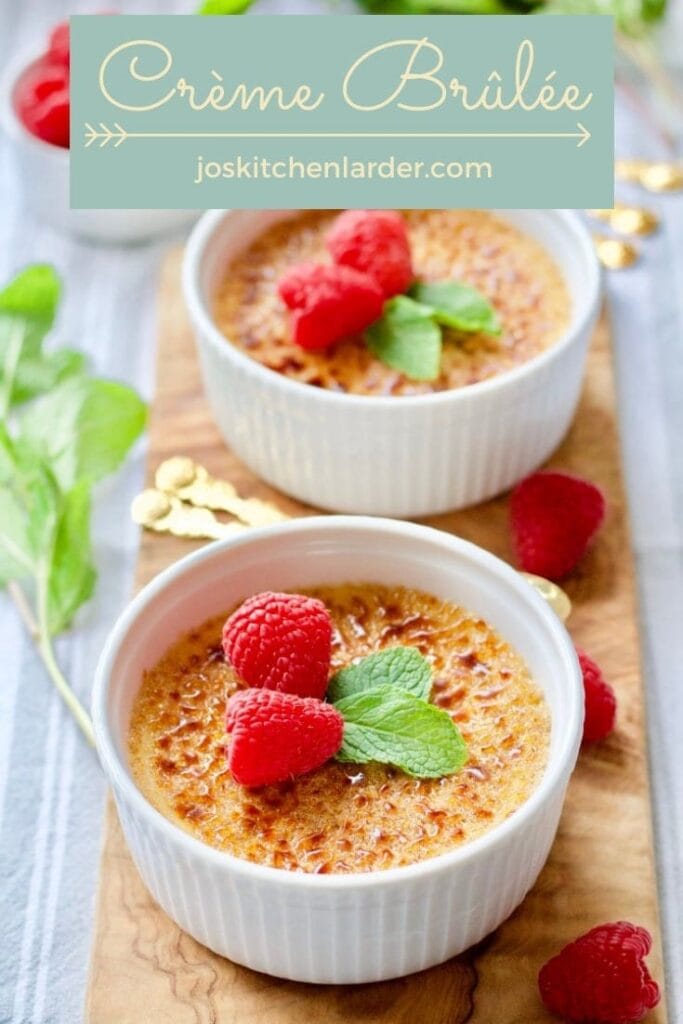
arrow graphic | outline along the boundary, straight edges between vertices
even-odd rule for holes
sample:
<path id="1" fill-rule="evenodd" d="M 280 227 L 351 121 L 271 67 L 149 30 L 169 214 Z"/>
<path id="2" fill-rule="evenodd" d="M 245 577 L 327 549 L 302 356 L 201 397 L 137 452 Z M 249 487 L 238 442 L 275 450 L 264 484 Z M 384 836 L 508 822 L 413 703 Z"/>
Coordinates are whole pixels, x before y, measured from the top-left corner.
<path id="1" fill-rule="evenodd" d="M 592 137 L 590 131 L 580 122 L 576 122 L 576 130 L 565 132 L 129 132 L 118 123 L 113 123 L 113 129 L 99 121 L 99 129 L 85 122 L 85 149 L 98 142 L 101 149 L 112 143 L 112 148 L 117 148 L 127 139 L 274 139 L 278 138 L 299 139 L 311 138 L 342 139 L 378 138 L 401 139 L 572 139 L 578 140 L 576 148 L 581 148 Z"/>
<path id="2" fill-rule="evenodd" d="M 581 148 L 591 137 L 591 133 L 585 127 L 581 122 L 577 122 L 577 127 L 580 133 L 580 140 L 577 145 L 577 148 Z"/>
<path id="3" fill-rule="evenodd" d="M 103 148 L 113 141 L 113 148 L 117 148 L 130 136 L 120 124 L 114 122 L 114 130 L 109 129 L 103 122 L 99 123 L 100 130 L 99 131 L 86 121 L 85 126 L 85 148 L 89 148 L 94 142 L 99 141 L 99 148 Z"/>

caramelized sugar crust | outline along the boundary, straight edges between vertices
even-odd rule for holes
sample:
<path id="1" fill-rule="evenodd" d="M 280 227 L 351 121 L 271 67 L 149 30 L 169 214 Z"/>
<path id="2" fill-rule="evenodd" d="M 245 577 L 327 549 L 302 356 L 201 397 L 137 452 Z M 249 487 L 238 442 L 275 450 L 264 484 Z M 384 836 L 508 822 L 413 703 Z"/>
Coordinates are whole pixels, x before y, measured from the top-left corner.
<path id="1" fill-rule="evenodd" d="M 545 701 L 520 657 L 481 619 L 473 618 L 460 608 L 418 591 L 367 584 L 351 584 L 306 591 L 326 602 L 334 622 L 333 665 L 335 669 L 384 647 L 414 645 L 432 662 L 434 677 L 432 700 L 451 714 L 469 746 L 469 762 L 458 774 L 438 780 L 418 780 L 377 764 L 356 766 L 331 761 L 313 773 L 284 784 L 249 791 L 233 781 L 226 766 L 227 737 L 224 728 L 226 699 L 240 683 L 224 660 L 220 644 L 222 626 L 228 612 L 214 617 L 173 644 L 155 667 L 146 672 L 134 705 L 129 738 L 130 761 L 134 777 L 146 798 L 164 815 L 206 843 L 244 859 L 289 870 L 317 873 L 363 872 L 406 865 L 443 853 L 474 839 L 504 820 L 528 798 L 542 777 L 548 754 L 550 719 Z"/>
<path id="2" fill-rule="evenodd" d="M 414 382 L 378 361 L 368 350 L 361 338 L 349 339 L 323 352 L 305 352 L 291 341 L 286 310 L 277 295 L 277 280 L 294 264 L 305 261 L 330 262 L 323 239 L 337 211 L 309 211 L 269 229 L 230 266 L 219 289 L 214 310 L 216 323 L 230 341 L 261 364 L 298 381 L 333 390 L 364 395 L 414 395 L 456 388 L 484 380 L 529 360 L 556 341 L 570 322 L 570 298 L 559 270 L 545 250 L 533 239 L 488 212 L 467 210 L 405 210 L 416 276 L 424 281 L 461 280 L 479 288 L 495 306 L 504 327 L 500 338 L 446 331 L 440 378 L 431 382 Z"/>

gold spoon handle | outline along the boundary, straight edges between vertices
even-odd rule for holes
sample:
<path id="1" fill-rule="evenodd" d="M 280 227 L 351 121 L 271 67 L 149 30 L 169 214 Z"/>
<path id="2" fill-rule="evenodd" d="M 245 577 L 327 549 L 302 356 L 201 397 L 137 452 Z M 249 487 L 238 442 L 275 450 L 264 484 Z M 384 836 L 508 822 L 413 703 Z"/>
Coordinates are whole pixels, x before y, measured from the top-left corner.
<path id="1" fill-rule="evenodd" d="M 131 510 L 133 520 L 147 529 L 184 538 L 215 540 L 238 534 L 249 528 L 241 522 L 223 523 L 218 520 L 210 509 L 186 504 L 177 497 L 157 489 L 146 489 L 134 499 Z M 557 584 L 542 577 L 526 573 L 520 573 L 527 581 L 553 609 L 563 622 L 568 618 L 572 607 L 569 597 Z"/>
<path id="2" fill-rule="evenodd" d="M 177 498 L 155 489 L 149 489 L 144 491 L 134 499 L 131 509 L 132 518 L 138 524 L 156 532 L 186 538 L 214 540 L 236 535 L 248 528 L 241 523 L 233 522 L 225 524 L 219 521 L 209 509 L 190 506 L 185 504 Z"/>
<path id="3" fill-rule="evenodd" d="M 644 207 L 615 202 L 614 208 L 608 209 L 590 209 L 586 211 L 590 217 L 608 225 L 613 230 L 619 234 L 643 236 L 648 235 L 657 230 L 659 226 L 659 221 L 655 213 Z"/>
<path id="4" fill-rule="evenodd" d="M 634 264 L 638 258 L 638 251 L 634 245 L 626 240 L 595 234 L 593 237 L 598 257 L 603 266 L 612 270 L 624 269 Z"/>
<path id="5" fill-rule="evenodd" d="M 572 609 L 571 601 L 565 591 L 560 588 L 557 584 L 545 578 L 524 572 L 519 573 L 539 594 L 550 606 L 556 613 L 560 619 L 564 622 L 568 619 Z"/>
<path id="6" fill-rule="evenodd" d="M 677 191 L 683 188 L 683 164 L 679 161 L 656 161 L 637 159 L 623 159 L 615 161 L 615 176 L 620 180 L 638 184 L 652 192 L 664 192 Z"/>
<path id="7" fill-rule="evenodd" d="M 204 467 L 185 457 L 174 457 L 161 463 L 155 475 L 155 483 L 159 490 L 197 507 L 226 512 L 232 515 L 248 526 L 261 526 L 284 520 L 289 518 L 273 505 L 255 498 L 241 498 L 232 484 L 211 476 Z"/>

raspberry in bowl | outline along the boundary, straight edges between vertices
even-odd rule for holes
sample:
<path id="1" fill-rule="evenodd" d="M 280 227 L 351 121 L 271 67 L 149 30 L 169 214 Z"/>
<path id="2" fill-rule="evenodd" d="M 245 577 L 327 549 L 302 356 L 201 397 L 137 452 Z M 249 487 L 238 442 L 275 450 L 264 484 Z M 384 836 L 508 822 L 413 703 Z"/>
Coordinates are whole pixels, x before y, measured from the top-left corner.
<path id="1" fill-rule="evenodd" d="M 140 243 L 169 232 L 187 227 L 196 219 L 196 212 L 185 210 L 143 210 L 71 209 L 69 194 L 70 102 L 70 55 L 69 22 L 65 21 L 54 26 L 44 40 L 40 51 L 21 56 L 7 65 L 0 80 L 0 123 L 13 148 L 20 183 L 24 191 L 25 202 L 42 221 L 62 231 L 68 231 L 92 241 L 107 243 Z"/>
<path id="2" fill-rule="evenodd" d="M 464 950 L 495 928 L 523 900 L 547 857 L 581 738 L 583 694 L 576 653 L 559 619 L 514 571 L 489 554 L 458 539 L 420 526 L 365 518 L 328 517 L 290 522 L 205 548 L 164 572 L 138 596 L 113 631 L 98 668 L 93 707 L 98 747 L 135 861 L 154 897 L 182 928 L 223 956 L 269 974 L 314 982 L 355 983 L 399 976 L 436 964 Z M 287 602 L 295 604 L 285 658 L 277 665 L 282 638 L 278 617 Z M 367 736 L 369 712 L 384 737 L 379 746 Z M 326 699 L 321 700 L 320 663 L 329 659 Z M 299 603 L 317 608 L 314 632 Z"/>
<path id="3" fill-rule="evenodd" d="M 362 582 L 319 587 L 297 596 L 326 610 L 335 643 L 328 644 L 323 688 L 311 699 L 307 672 L 296 649 L 283 650 L 277 626 L 278 610 L 274 600 L 253 627 L 239 610 L 235 641 L 226 657 L 217 656 L 225 611 L 176 640 L 145 676 L 134 705 L 129 740 L 130 763 L 139 786 L 155 808 L 200 839 L 235 856 L 287 870 L 326 874 L 374 871 L 416 863 L 453 850 L 494 829 L 520 807 L 540 781 L 547 763 L 550 729 L 548 707 L 522 659 L 486 622 L 456 604 L 411 588 Z M 301 736 L 265 732 L 266 715 L 281 719 L 290 712 L 295 722 L 319 708 L 332 712 L 340 704 L 337 680 L 347 677 L 351 665 L 356 675 L 368 671 L 368 689 L 391 679 L 392 693 L 425 668 L 425 701 L 455 723 L 467 751 L 467 761 L 451 774 L 421 777 L 390 764 L 339 761 L 341 715 L 321 720 L 305 745 L 314 770 L 298 771 Z M 270 629 L 277 660 L 288 659 L 280 673 L 252 671 L 263 655 L 248 646 L 267 644 Z M 284 700 L 260 714 L 258 702 L 280 688 L 278 674 L 299 688 L 296 701 Z M 309 653 L 317 635 L 298 626 L 304 655 Z M 377 705 L 387 730 L 393 704 Z M 260 681 L 245 687 L 246 676 Z"/>
<path id="4" fill-rule="evenodd" d="M 576 216 L 566 211 L 413 210 L 409 211 L 270 211 L 215 211 L 202 218 L 190 240 L 184 264 L 184 290 L 196 338 L 206 393 L 219 429 L 236 454 L 269 483 L 311 505 L 336 511 L 411 517 L 435 514 L 476 503 L 498 494 L 537 468 L 559 444 L 570 424 L 578 400 L 586 350 L 598 310 L 600 271 L 589 235 Z"/>
<path id="5" fill-rule="evenodd" d="M 273 225 L 232 261 L 214 299 L 214 319 L 228 340 L 250 358 L 289 379 L 342 394 L 387 397 L 427 395 L 470 386 L 519 366 L 548 349 L 561 335 L 570 321 L 570 297 L 558 265 L 543 246 L 510 222 L 485 210 L 433 210 L 391 211 L 308 211 Z M 383 311 L 358 294 L 364 277 L 375 287 L 380 302 L 401 294 L 423 306 L 427 288 L 461 288 L 454 295 L 466 317 L 465 301 L 476 297 L 461 287 L 474 290 L 499 324 L 490 334 L 484 329 L 465 330 L 466 318 L 458 328 L 444 323 L 439 372 L 401 370 L 381 347 L 368 345 L 362 333 L 381 317 Z M 330 296 L 325 294 L 318 323 L 314 304 L 320 290 L 314 272 L 340 275 L 339 313 L 344 319 L 337 326 Z M 310 286 L 314 339 L 298 337 L 298 304 L 305 301 L 306 270 Z M 387 243 L 366 237 L 377 223 L 385 233 L 388 217 L 392 232 Z M 401 224 L 405 243 L 397 257 L 396 224 Z M 343 276 L 355 275 L 353 291 Z M 360 328 L 354 330 L 354 311 Z M 420 346 L 418 336 L 411 343 Z"/>

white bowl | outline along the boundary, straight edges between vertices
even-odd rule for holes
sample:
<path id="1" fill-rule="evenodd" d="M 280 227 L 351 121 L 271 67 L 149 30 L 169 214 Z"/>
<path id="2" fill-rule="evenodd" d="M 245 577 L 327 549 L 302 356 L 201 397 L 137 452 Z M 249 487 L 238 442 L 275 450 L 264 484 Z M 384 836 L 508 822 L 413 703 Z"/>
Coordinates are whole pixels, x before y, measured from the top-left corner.
<path id="1" fill-rule="evenodd" d="M 578 218 L 568 211 L 495 211 L 541 242 L 560 267 L 570 291 L 573 315 L 568 330 L 551 348 L 512 371 L 467 387 L 423 396 L 370 397 L 337 393 L 294 381 L 257 363 L 227 341 L 212 319 L 212 298 L 231 261 L 270 225 L 292 215 L 292 211 L 212 211 L 203 217 L 192 233 L 184 261 L 184 290 L 197 342 L 205 390 L 218 428 L 235 453 L 265 481 L 309 504 L 335 511 L 409 517 L 423 516 L 475 504 L 507 489 L 541 464 L 561 442 L 571 422 L 578 401 L 587 347 L 598 311 L 601 273 L 590 237 Z"/>
<path id="2" fill-rule="evenodd" d="M 69 150 L 47 143 L 30 133 L 19 119 L 14 104 L 14 92 L 20 77 L 40 60 L 34 54 L 14 61 L 6 68 L 0 81 L 0 123 L 13 149 L 18 168 L 18 179 L 24 192 L 25 202 L 41 220 L 60 231 L 70 232 L 96 242 L 111 244 L 127 244 L 140 243 L 189 226 L 197 219 L 198 211 L 186 210 L 111 209 L 70 209 Z"/>
<path id="3" fill-rule="evenodd" d="M 432 966 L 462 952 L 497 927 L 524 898 L 543 866 L 552 843 L 581 738 L 584 690 L 573 645 L 561 622 L 523 578 L 496 557 L 458 538 L 422 526 L 364 517 L 325 517 L 292 521 L 204 547 L 162 573 L 138 595 L 116 625 L 102 654 L 94 686 L 93 714 L 97 748 L 114 793 L 123 829 L 139 872 L 154 898 L 178 925 L 207 947 L 237 963 L 280 977 L 319 983 L 360 983 L 400 976 Z M 156 662 L 176 636 L 253 593 L 268 589 L 292 589 L 352 580 L 407 585 L 459 603 L 487 619 L 524 658 L 548 701 L 552 722 L 549 762 L 536 791 L 511 817 L 484 836 L 452 852 L 410 866 L 361 874 L 317 875 L 290 872 L 243 861 L 202 843 L 155 811 L 136 787 L 127 764 L 127 736 L 131 707 L 144 670 Z"/>

